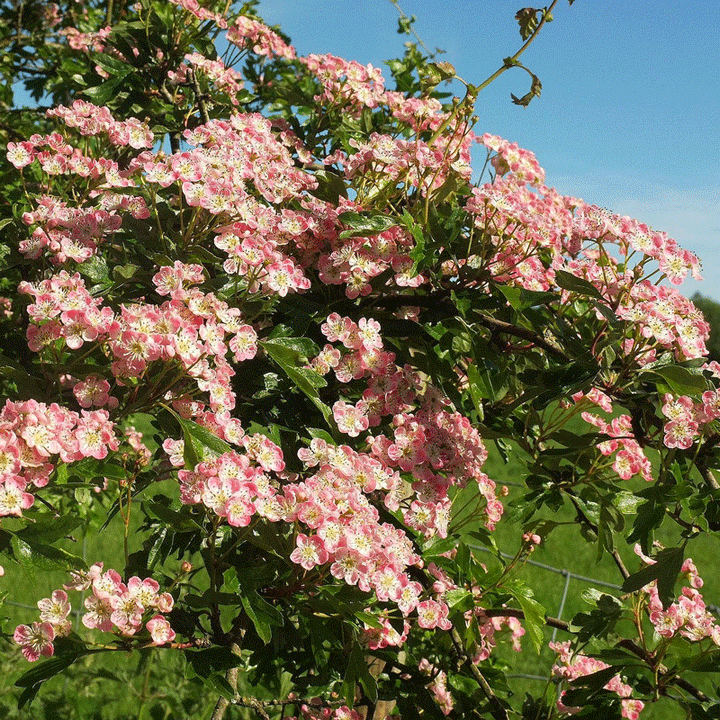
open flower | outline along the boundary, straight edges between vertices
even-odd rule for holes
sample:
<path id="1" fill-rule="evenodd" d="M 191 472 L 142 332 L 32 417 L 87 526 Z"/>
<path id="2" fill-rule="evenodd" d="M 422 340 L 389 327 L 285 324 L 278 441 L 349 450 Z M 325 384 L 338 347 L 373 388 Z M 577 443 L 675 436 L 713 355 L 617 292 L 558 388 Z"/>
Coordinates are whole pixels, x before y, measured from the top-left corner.
<path id="1" fill-rule="evenodd" d="M 52 625 L 46 621 L 39 623 L 33 623 L 32 626 L 22 625 L 18 626 L 14 633 L 13 638 L 16 643 L 21 646 L 21 650 L 25 658 L 31 662 L 38 660 L 41 655 L 48 656 L 53 656 L 54 650 L 53 641 L 55 637 L 55 632 Z"/>

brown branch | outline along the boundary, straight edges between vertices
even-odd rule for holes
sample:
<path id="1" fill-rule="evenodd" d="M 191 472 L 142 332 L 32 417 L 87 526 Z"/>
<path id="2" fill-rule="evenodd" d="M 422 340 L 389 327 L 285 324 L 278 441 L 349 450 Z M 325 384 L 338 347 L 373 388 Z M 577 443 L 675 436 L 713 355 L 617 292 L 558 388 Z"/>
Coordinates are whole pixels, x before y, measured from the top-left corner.
<path id="1" fill-rule="evenodd" d="M 456 651 L 463 664 L 467 665 L 471 673 L 480 686 L 482 691 L 489 703 L 490 707 L 490 713 L 495 720 L 508 720 L 508 716 L 506 710 L 477 666 L 468 655 L 464 648 L 463 643 L 456 629 L 453 627 L 450 631 L 451 638 Z"/>
<path id="2" fill-rule="evenodd" d="M 187 69 L 187 75 L 194 92 L 202 118 L 204 124 L 208 124 L 210 120 L 206 104 L 195 73 L 192 69 Z"/>
<path id="3" fill-rule="evenodd" d="M 258 708 L 277 707 L 282 707 L 292 705 L 305 705 L 315 708 L 331 708 L 343 705 L 345 701 L 341 699 L 335 700 L 323 700 L 317 697 L 309 698 L 302 698 L 290 697 L 283 699 L 260 700 L 258 698 L 239 695 L 232 699 L 232 704 L 244 707 Z"/>
<path id="4" fill-rule="evenodd" d="M 231 702 L 221 695 L 218 699 L 212 714 L 210 720 L 222 720 L 226 710 Z M 237 666 L 229 669 L 226 674 L 226 679 L 230 685 L 234 693 L 237 693 L 237 680 L 239 668 Z M 231 646 L 231 650 L 234 655 L 240 657 L 241 653 L 241 643 L 244 630 L 237 642 L 233 642 Z M 269 718 L 265 712 L 264 718 Z"/>
<path id="5" fill-rule="evenodd" d="M 524 619 L 524 613 L 522 610 L 511 608 L 491 608 L 487 609 L 483 608 L 482 613 L 487 617 L 514 617 L 520 619 Z M 545 618 L 545 622 L 548 626 L 569 632 L 569 623 L 558 618 L 547 616 Z"/>
<path id="6" fill-rule="evenodd" d="M 172 154 L 178 153 L 180 149 L 180 138 L 178 132 L 169 132 L 169 138 Z M 176 104 L 175 100 L 167 87 L 165 81 L 163 81 L 160 86 L 159 90 L 161 95 L 169 102 L 172 104 Z"/>
<path id="7" fill-rule="evenodd" d="M 703 463 L 698 463 L 697 466 L 700 473 L 707 484 L 711 489 L 716 490 L 720 489 L 720 485 L 714 475 L 712 471 Z"/>
<path id="8" fill-rule="evenodd" d="M 565 362 L 570 362 L 571 358 L 558 348 L 551 344 L 538 334 L 535 331 L 520 327 L 478 312 L 474 310 L 476 319 L 483 325 L 488 328 L 499 332 L 530 341 L 535 345 L 542 348 L 551 355 Z"/>
<path id="9" fill-rule="evenodd" d="M 654 655 L 650 653 L 629 639 L 624 639 L 617 643 L 617 646 L 624 648 L 636 655 L 653 668 L 657 668 L 663 674 L 660 678 L 661 681 L 665 680 L 669 684 L 673 684 L 684 690 L 701 702 L 706 702 L 712 700 L 709 696 L 687 681 L 677 676 L 673 677 L 674 673 L 669 671 L 663 664 L 656 665 Z"/>

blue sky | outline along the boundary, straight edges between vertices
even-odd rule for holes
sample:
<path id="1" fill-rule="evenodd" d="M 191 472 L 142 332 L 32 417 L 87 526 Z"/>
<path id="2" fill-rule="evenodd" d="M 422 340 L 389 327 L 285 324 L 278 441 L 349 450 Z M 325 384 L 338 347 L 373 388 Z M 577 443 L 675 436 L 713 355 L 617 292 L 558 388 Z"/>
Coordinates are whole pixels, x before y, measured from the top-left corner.
<path id="1" fill-rule="evenodd" d="M 636 218 L 673 236 L 681 245 L 695 251 L 703 261 L 705 282 L 688 282 L 680 288 L 688 296 L 697 290 L 720 301 L 720 55 L 718 51 L 719 0 L 578 0 L 571 6 L 563 0 L 555 8 L 554 18 L 523 57 L 523 62 L 542 79 L 543 92 L 525 109 L 510 102 L 510 94 L 523 95 L 529 87 L 525 72 L 508 72 L 481 94 L 477 105 L 478 131 L 496 133 L 534 151 L 547 173 L 547 182 L 562 192 Z M 258 10 L 267 23 L 280 25 L 291 37 L 299 54 L 327 52 L 378 66 L 386 59 L 401 55 L 406 37 L 396 34 L 398 12 L 388 0 L 263 0 Z M 427 45 L 447 51 L 440 58 L 451 62 L 466 81 L 480 83 L 521 46 L 521 40 L 514 17 L 523 0 L 399 0 L 405 14 L 418 16 L 415 28 Z"/>

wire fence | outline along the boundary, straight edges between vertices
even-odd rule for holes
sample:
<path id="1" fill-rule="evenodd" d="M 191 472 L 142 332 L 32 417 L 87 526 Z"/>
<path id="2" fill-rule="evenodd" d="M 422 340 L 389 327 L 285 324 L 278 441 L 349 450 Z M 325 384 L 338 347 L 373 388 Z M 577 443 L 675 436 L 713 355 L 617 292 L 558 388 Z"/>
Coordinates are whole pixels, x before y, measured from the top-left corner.
<path id="1" fill-rule="evenodd" d="M 528 565 L 539 568 L 545 571 L 559 575 L 564 578 L 563 586 L 555 617 L 562 621 L 571 584 L 574 581 L 582 582 L 594 587 L 602 587 L 617 591 L 622 591 L 621 585 L 576 573 L 566 568 L 560 568 L 528 558 L 524 562 Z M 545 676 L 519 673 L 508 675 L 509 678 L 523 679 L 548 682 L 549 678 Z M 37 611 L 37 605 L 31 605 L 5 599 L 4 604 L 8 606 Z M 81 610 L 72 609 L 70 614 L 74 617 L 76 629 L 80 627 L 81 617 L 85 612 Z M 720 615 L 720 606 L 708 602 L 706 606 L 708 610 L 716 615 Z M 471 546 L 475 550 L 490 553 L 494 552 L 488 548 L 480 546 Z M 513 559 L 515 555 L 501 551 L 498 554 L 505 559 Z M 551 636 L 551 641 L 555 642 L 559 628 L 554 627 Z M 86 550 L 86 538 L 83 542 L 83 558 L 85 558 Z"/>

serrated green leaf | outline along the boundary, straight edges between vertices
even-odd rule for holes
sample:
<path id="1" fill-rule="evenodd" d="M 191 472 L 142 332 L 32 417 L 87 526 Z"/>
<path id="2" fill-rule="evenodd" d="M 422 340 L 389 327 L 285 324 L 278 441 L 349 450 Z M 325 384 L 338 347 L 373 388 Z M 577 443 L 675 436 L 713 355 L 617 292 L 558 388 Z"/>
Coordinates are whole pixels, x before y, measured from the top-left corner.
<path id="1" fill-rule="evenodd" d="M 58 655 L 39 663 L 24 673 L 14 684 L 18 687 L 28 688 L 39 684 L 50 678 L 55 676 L 71 665 L 82 656 L 88 654 L 86 651 L 82 653 L 75 653 Z"/>
<path id="2" fill-rule="evenodd" d="M 558 270 L 555 274 L 555 282 L 561 288 L 580 295 L 590 297 L 605 301 L 599 290 L 591 283 L 584 279 L 565 271 Z"/>
<path id="3" fill-rule="evenodd" d="M 464 612 L 473 608 L 475 604 L 475 602 L 471 592 L 464 588 L 454 588 L 443 595 L 444 600 L 450 609 L 455 611 Z"/>
<path id="4" fill-rule="evenodd" d="M 168 408 L 180 425 L 184 438 L 184 461 L 186 466 L 192 470 L 201 462 L 209 457 L 215 457 L 232 451 L 232 447 L 226 442 L 211 432 L 206 428 L 190 420 L 183 418 L 174 411 Z"/>
<path id="5" fill-rule="evenodd" d="M 668 365 L 649 369 L 649 371 L 663 378 L 675 394 L 680 395 L 698 395 L 708 389 L 708 385 L 702 375 L 693 373 L 686 368 L 678 365 Z"/>
<path id="6" fill-rule="evenodd" d="M 319 397 L 318 388 L 324 387 L 327 383 L 323 376 L 307 368 L 297 366 L 299 363 L 298 352 L 274 341 L 261 341 L 259 344 L 293 382 L 313 403 L 320 411 L 330 428 L 335 429 L 331 410 Z"/>
<path id="7" fill-rule="evenodd" d="M 177 532 L 197 532 L 202 533 L 203 529 L 197 522 L 186 514 L 185 509 L 188 506 L 183 506 L 183 510 L 179 511 L 174 510 L 158 502 L 146 501 L 143 504 L 143 508 L 161 520 Z"/>
<path id="8" fill-rule="evenodd" d="M 362 213 L 351 211 L 340 213 L 339 218 L 344 224 L 351 226 L 339 234 L 340 239 L 356 237 L 364 237 L 378 234 L 399 224 L 399 219 L 393 217 L 377 213 Z"/>
<path id="9" fill-rule="evenodd" d="M 25 542 L 30 543 L 41 543 L 46 545 L 53 543 L 69 534 L 84 522 L 82 518 L 75 515 L 68 514 L 60 517 L 50 516 L 42 516 L 34 518 L 34 521 L 22 529 L 16 532 L 16 536 Z"/>
<path id="10" fill-rule="evenodd" d="M 50 570 L 58 569 L 71 570 L 86 570 L 87 566 L 83 559 L 59 548 L 32 540 L 27 542 L 16 534 L 11 541 L 14 555 L 19 564 L 31 569 Z"/>
<path id="11" fill-rule="evenodd" d="M 660 551 L 655 558 L 656 562 L 631 575 L 623 581 L 622 589 L 626 592 L 634 592 L 644 587 L 653 581 L 657 581 L 658 595 L 662 604 L 665 609 L 672 603 L 674 586 L 683 564 L 684 556 L 684 546 L 682 547 L 668 548 Z"/>
<path id="12" fill-rule="evenodd" d="M 520 605 L 524 615 L 524 624 L 528 635 L 538 655 L 539 655 L 543 647 L 544 643 L 545 608 L 532 597 L 532 592 L 528 589 L 513 592 L 514 596 Z"/>

